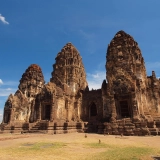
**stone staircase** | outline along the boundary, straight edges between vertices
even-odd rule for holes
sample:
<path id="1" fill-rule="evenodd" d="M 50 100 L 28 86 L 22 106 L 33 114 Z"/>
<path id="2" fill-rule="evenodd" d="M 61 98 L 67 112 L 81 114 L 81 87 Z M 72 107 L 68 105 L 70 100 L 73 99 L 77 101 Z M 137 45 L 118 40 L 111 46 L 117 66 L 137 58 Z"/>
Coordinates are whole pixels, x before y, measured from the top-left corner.
<path id="1" fill-rule="evenodd" d="M 98 121 L 93 117 L 94 118 L 90 118 L 89 122 L 87 124 L 87 132 L 90 133 L 98 133 Z"/>
<path id="2" fill-rule="evenodd" d="M 97 133 L 98 131 L 98 127 L 97 123 L 88 122 L 87 127 L 87 132 L 90 133 Z"/>
<path id="3" fill-rule="evenodd" d="M 41 123 L 37 122 L 32 126 L 31 127 L 29 130 L 29 133 L 39 133 L 40 131 L 40 124 Z"/>
<path id="4" fill-rule="evenodd" d="M 38 121 L 40 122 L 37 122 L 31 125 L 33 126 L 30 126 L 29 133 L 42 133 L 57 134 L 65 133 L 78 132 L 83 132 L 84 124 L 80 122 L 60 122 L 56 123 L 58 122 L 42 121 Z"/>

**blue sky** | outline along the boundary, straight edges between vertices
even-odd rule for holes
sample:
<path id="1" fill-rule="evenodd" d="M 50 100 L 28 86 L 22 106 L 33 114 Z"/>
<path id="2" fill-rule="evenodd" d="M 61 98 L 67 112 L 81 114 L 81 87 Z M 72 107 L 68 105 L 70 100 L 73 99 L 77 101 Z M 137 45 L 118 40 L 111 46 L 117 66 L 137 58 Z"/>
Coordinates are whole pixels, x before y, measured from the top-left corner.
<path id="1" fill-rule="evenodd" d="M 113 0 L 109 1 L 103 0 L 61 0 L 57 1 L 31 0 L 1 0 L 0 3 L 0 122 L 2 117 L 4 104 L 9 94 L 16 91 L 22 75 L 30 64 L 38 64 L 42 69 L 46 83 L 51 78 L 52 66 L 54 64 L 56 55 L 67 42 L 71 42 L 79 51 L 82 57 L 85 68 L 90 89 L 95 88 L 100 88 L 102 82 L 105 77 L 105 60 L 107 47 L 113 37 L 119 30 L 123 30 L 133 36 L 138 43 L 143 55 L 146 65 L 147 71 L 147 75 L 151 75 L 151 71 L 155 69 L 157 77 L 160 77 L 160 26 L 160 12 L 159 8 L 160 4 L 160 0 L 147 0 L 143 1 L 137 0 Z"/>

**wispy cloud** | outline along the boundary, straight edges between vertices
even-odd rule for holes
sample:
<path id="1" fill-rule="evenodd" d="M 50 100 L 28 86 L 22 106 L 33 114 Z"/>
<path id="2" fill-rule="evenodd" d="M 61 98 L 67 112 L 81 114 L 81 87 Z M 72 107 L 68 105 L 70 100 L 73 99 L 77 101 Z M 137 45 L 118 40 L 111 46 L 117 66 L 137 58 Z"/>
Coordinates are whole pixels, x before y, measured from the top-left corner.
<path id="1" fill-rule="evenodd" d="M 105 71 L 96 71 L 93 73 L 87 73 L 87 79 L 90 91 L 92 89 L 100 89 L 102 84 L 103 80 L 106 79 L 106 75 Z"/>
<path id="2" fill-rule="evenodd" d="M 3 85 L 10 86 L 18 86 L 18 81 L 5 81 L 4 80 Z"/>
<path id="3" fill-rule="evenodd" d="M 2 122 L 3 116 L 4 105 L 7 98 L 6 97 L 2 97 L 0 100 L 0 124 Z"/>
<path id="4" fill-rule="evenodd" d="M 1 78 L 0 81 L 0 85 L 7 86 L 18 86 L 18 81 L 3 81 Z"/>
<path id="5" fill-rule="evenodd" d="M 96 34 L 94 33 L 89 33 L 81 29 L 79 31 L 79 35 L 85 40 L 88 50 L 89 53 L 92 54 L 97 50 L 96 39 Z"/>
<path id="6" fill-rule="evenodd" d="M 0 79 L 0 85 L 4 84 L 3 83 L 2 79 Z"/>
<path id="7" fill-rule="evenodd" d="M 12 93 L 13 95 L 17 89 L 17 87 L 18 83 L 14 81 L 2 81 L 2 79 L 0 79 L 0 97 L 8 96 Z"/>
<path id="8" fill-rule="evenodd" d="M 12 88 L 8 88 L 5 90 L 9 91 L 12 91 Z"/>
<path id="9" fill-rule="evenodd" d="M 3 118 L 3 114 L 1 112 L 0 114 L 0 123 L 1 123 Z"/>
<path id="10" fill-rule="evenodd" d="M 0 88 L 0 97 L 3 96 L 1 97 L 5 96 L 9 96 L 11 93 L 14 94 L 16 90 L 15 88 Z"/>
<path id="11" fill-rule="evenodd" d="M 8 24 L 10 23 L 5 20 L 5 16 L 4 18 L 0 13 L 0 22 L 1 20 L 4 24 Z"/>
<path id="12" fill-rule="evenodd" d="M 2 122 L 3 116 L 3 110 L 4 109 L 0 108 L 0 124 Z"/>
<path id="13" fill-rule="evenodd" d="M 155 69 L 160 68 L 160 62 L 146 62 L 146 65 L 147 69 Z"/>
<path id="14" fill-rule="evenodd" d="M 85 39 L 90 40 L 94 38 L 95 38 L 95 34 L 93 33 L 88 33 L 82 30 L 82 29 L 80 30 L 79 31 L 79 32 Z"/>

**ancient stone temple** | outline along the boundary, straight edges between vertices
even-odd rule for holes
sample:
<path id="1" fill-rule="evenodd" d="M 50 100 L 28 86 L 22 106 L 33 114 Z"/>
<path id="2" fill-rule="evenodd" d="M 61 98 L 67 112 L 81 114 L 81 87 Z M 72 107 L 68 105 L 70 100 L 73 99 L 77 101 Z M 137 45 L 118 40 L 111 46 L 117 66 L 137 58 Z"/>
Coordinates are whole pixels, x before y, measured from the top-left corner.
<path id="1" fill-rule="evenodd" d="M 160 135 L 160 80 L 156 78 L 155 72 L 153 71 L 151 76 L 147 77 L 144 60 L 137 42 L 128 34 L 123 31 L 119 31 L 114 37 L 108 46 L 106 58 L 106 80 L 103 80 L 102 87 L 97 90 L 89 90 L 85 71 L 80 54 L 76 48 L 70 43 L 66 44 L 57 55 L 51 76 L 50 82 L 46 84 L 45 83 L 41 68 L 35 64 L 30 65 L 22 76 L 18 89 L 14 95 L 10 95 L 5 103 L 3 121 L 1 125 L 1 132 L 30 132 L 65 133 L 78 131 L 79 132 L 87 132 L 104 133 L 118 135 L 118 134 L 131 135 Z"/>

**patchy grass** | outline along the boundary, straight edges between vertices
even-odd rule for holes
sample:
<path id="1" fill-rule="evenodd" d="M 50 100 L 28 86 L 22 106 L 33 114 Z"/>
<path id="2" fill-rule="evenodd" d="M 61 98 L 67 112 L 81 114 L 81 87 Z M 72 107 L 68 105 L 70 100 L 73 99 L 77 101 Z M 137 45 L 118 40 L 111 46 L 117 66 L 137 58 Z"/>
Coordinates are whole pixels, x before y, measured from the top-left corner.
<path id="1" fill-rule="evenodd" d="M 83 134 L 67 134 L 65 135 L 43 135 L 39 136 L 39 135 L 33 137 L 9 140 L 4 141 L 0 141 L 0 160 L 31 160 L 29 159 L 37 160 L 51 160 L 49 159 L 58 160 L 99 160 L 154 160 L 150 157 L 153 155 L 160 155 L 160 145 L 159 143 L 160 137 L 129 137 L 126 139 L 118 139 L 113 136 L 105 136 L 93 134 L 88 135 L 85 139 Z M 99 144 L 99 139 L 102 141 Z M 156 142 L 157 147 L 154 146 Z"/>
<path id="2" fill-rule="evenodd" d="M 53 155 L 59 157 L 63 156 L 63 152 L 60 152 L 61 148 L 65 147 L 66 145 L 65 143 L 59 142 L 38 142 L 34 143 L 30 142 L 31 143 L 23 143 L 17 146 L 13 147 L 9 147 L 2 150 L 0 150 L 0 158 L 5 160 L 6 157 L 6 160 L 11 159 L 15 160 L 22 159 L 20 160 L 27 159 L 42 159 L 42 156 L 45 159 L 50 159 Z M 4 157 L 5 154 L 5 158 Z"/>
<path id="3" fill-rule="evenodd" d="M 85 143 L 87 144 L 83 144 L 89 147 L 90 148 L 113 148 L 113 145 L 108 144 L 104 143 Z"/>
<path id="4" fill-rule="evenodd" d="M 104 152 L 100 153 L 94 157 L 94 158 L 98 160 L 98 159 L 103 160 L 141 160 L 139 159 L 144 160 L 151 159 L 151 155 L 157 152 L 150 148 L 140 147 L 126 147 L 122 148 L 116 147 L 111 147 L 110 150 L 108 150 Z"/>
<path id="5" fill-rule="evenodd" d="M 97 149 L 102 148 L 106 150 L 99 153 L 97 153 L 97 155 L 92 156 L 92 159 L 99 160 L 138 160 L 142 159 L 143 160 L 152 159 L 151 156 L 151 155 L 156 154 L 158 154 L 160 151 L 149 147 L 139 147 L 131 146 L 127 147 L 122 146 L 118 146 L 110 144 L 102 143 L 86 143 L 85 145 L 90 148 L 92 148 Z M 89 160 L 91 158 L 90 156 Z"/>
<path id="6" fill-rule="evenodd" d="M 58 149 L 63 147 L 67 145 L 66 144 L 61 142 L 52 142 L 54 143 L 48 142 L 39 142 L 35 143 L 27 143 L 21 144 L 21 147 L 20 145 L 19 149 L 27 151 L 25 150 L 37 150 L 40 151 L 38 150 L 51 149 Z"/>

